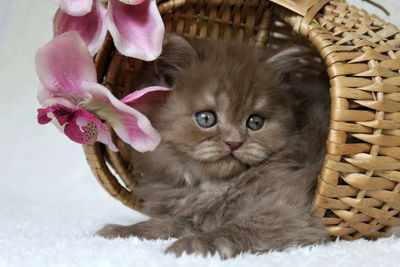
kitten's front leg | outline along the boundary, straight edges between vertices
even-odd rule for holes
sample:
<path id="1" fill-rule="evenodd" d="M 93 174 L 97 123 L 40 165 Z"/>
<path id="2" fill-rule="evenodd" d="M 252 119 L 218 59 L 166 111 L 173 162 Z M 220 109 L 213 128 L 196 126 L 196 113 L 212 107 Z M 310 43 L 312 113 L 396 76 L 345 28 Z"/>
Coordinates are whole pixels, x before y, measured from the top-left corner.
<path id="1" fill-rule="evenodd" d="M 94 234 L 110 239 L 117 238 L 117 237 L 126 238 L 131 236 L 135 236 L 142 239 L 167 239 L 171 237 L 176 237 L 180 236 L 181 232 L 183 231 L 183 227 L 173 220 L 169 218 L 152 218 L 147 221 L 141 222 L 136 224 L 125 226 L 114 224 L 110 224 L 106 225 Z"/>

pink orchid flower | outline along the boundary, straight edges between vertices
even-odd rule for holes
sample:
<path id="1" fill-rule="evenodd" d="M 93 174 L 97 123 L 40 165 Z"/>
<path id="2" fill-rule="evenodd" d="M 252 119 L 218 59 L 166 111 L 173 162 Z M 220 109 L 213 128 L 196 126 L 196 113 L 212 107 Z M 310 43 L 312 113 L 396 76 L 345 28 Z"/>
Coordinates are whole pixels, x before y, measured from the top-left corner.
<path id="1" fill-rule="evenodd" d="M 102 120 L 107 121 L 121 139 L 140 152 L 153 150 L 159 143 L 160 137 L 145 115 L 136 110 L 135 107 L 150 103 L 154 100 L 159 101 L 160 97 L 171 89 L 157 86 L 144 88 L 131 94 L 118 101 L 107 88 L 96 82 L 96 73 L 94 64 L 90 54 L 84 42 L 76 32 L 68 32 L 57 37 L 38 50 L 35 58 L 36 68 L 41 84 L 38 94 L 38 100 L 45 107 L 38 110 L 38 121 L 41 125 L 51 121 L 55 122 L 71 140 L 81 144 L 92 144 L 97 141 L 104 143 L 113 151 L 118 151 L 112 140 L 110 131 Z"/>
<path id="2" fill-rule="evenodd" d="M 108 0 L 107 7 L 102 3 L 97 0 L 53 0 L 61 6 L 55 15 L 53 25 L 55 36 L 71 31 L 75 31 L 79 33 L 88 47 L 93 56 L 98 51 L 106 36 L 107 30 L 110 32 L 117 50 L 123 55 L 149 61 L 156 59 L 161 53 L 162 44 L 164 32 L 164 25 L 155 0 Z"/>

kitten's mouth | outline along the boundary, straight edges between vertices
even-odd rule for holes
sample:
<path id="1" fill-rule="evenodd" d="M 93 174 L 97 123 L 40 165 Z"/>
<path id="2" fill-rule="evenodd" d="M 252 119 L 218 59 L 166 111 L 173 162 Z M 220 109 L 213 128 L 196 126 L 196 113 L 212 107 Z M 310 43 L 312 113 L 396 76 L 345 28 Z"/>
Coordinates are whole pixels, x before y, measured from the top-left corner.
<path id="1" fill-rule="evenodd" d="M 227 153 L 223 155 L 221 155 L 217 158 L 215 158 L 212 160 L 206 160 L 212 162 L 232 161 L 236 161 L 240 163 L 242 162 L 234 155 L 233 154 L 232 152 L 228 153 Z"/>
<path id="2" fill-rule="evenodd" d="M 216 154 L 213 158 L 209 157 L 208 159 L 196 159 L 200 161 L 200 162 L 214 164 L 230 164 L 228 165 L 233 166 L 235 165 L 237 169 L 238 168 L 243 169 L 243 168 L 247 169 L 260 164 L 266 160 L 266 158 L 261 159 L 257 160 L 256 159 L 246 158 L 247 153 L 244 153 L 245 157 L 243 159 L 243 156 L 241 152 L 235 153 L 235 151 L 228 151 L 230 152 L 221 153 L 217 156 Z"/>
<path id="3" fill-rule="evenodd" d="M 237 160 L 237 159 L 233 153 L 230 153 L 225 157 L 235 159 Z"/>
<path id="4" fill-rule="evenodd" d="M 242 164 L 243 164 L 245 163 L 241 163 L 243 162 L 235 156 L 235 155 L 231 152 L 224 157 L 221 159 L 229 160 L 233 160 L 238 162 Z"/>
<path id="5" fill-rule="evenodd" d="M 242 170 L 246 170 L 251 168 L 252 167 L 251 165 L 246 163 L 242 161 L 231 152 L 232 153 L 230 153 L 221 159 L 222 160 L 234 162 L 236 162 L 236 164 L 240 164 L 239 165 Z"/>
<path id="6" fill-rule="evenodd" d="M 237 156 L 232 152 L 229 153 L 222 159 L 235 161 L 242 165 L 247 169 L 252 167 L 257 166 L 265 162 L 269 157 L 269 156 L 258 160 L 254 160 L 250 161 L 243 159 L 239 158 L 242 156 Z"/>

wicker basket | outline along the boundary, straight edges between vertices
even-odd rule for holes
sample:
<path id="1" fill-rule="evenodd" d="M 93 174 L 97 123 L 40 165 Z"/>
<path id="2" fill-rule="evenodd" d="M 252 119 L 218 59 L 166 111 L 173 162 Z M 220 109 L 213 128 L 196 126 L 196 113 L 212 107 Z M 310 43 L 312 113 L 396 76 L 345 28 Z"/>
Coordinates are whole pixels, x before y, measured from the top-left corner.
<path id="1" fill-rule="evenodd" d="M 197 0 L 159 0 L 158 5 L 168 32 L 174 32 L 190 38 L 234 39 L 260 46 L 271 44 L 278 46 L 296 34 L 304 35 L 320 54 L 325 63 L 330 78 L 331 108 L 330 132 L 327 142 L 327 153 L 319 178 L 314 202 L 317 214 L 321 217 L 331 235 L 349 239 L 364 237 L 373 238 L 384 236 L 391 226 L 400 225 L 400 73 L 400 32 L 394 25 L 386 23 L 380 18 L 348 5 L 342 0 Z M 131 199 L 130 192 L 136 188 L 130 177 L 127 148 L 121 140 L 114 138 L 120 152 L 114 153 L 99 143 L 84 148 L 88 162 L 99 182 L 111 195 L 133 209 L 140 210 L 140 204 Z M 96 60 L 99 81 L 110 83 L 114 94 L 118 97 L 128 94 L 135 85 L 135 78 L 140 72 L 143 61 L 121 56 L 115 49 L 111 39 L 107 38 Z"/>

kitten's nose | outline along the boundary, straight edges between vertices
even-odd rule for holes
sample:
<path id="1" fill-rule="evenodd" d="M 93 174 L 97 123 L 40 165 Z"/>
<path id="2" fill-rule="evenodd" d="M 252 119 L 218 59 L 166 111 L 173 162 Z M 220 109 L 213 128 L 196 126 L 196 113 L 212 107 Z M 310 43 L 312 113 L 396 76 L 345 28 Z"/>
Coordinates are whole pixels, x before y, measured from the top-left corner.
<path id="1" fill-rule="evenodd" d="M 231 151 L 233 151 L 239 148 L 242 144 L 242 142 L 226 141 L 225 142 L 229 147 Z"/>

